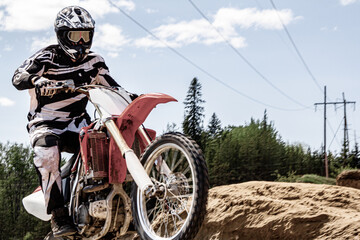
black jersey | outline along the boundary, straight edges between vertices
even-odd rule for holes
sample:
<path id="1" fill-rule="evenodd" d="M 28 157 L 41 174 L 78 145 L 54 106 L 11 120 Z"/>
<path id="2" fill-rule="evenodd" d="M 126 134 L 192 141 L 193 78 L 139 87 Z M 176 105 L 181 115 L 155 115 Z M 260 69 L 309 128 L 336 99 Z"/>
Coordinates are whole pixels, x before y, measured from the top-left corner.
<path id="1" fill-rule="evenodd" d="M 51 45 L 39 51 L 28 59 L 16 70 L 12 80 L 14 86 L 19 90 L 28 89 L 31 98 L 30 109 L 28 116 L 29 123 L 28 130 L 35 129 L 39 127 L 45 127 L 49 129 L 59 130 L 55 133 L 60 133 L 67 130 L 74 131 L 80 131 L 76 127 L 71 129 L 67 129 L 70 123 L 75 121 L 79 123 L 86 119 L 90 119 L 86 111 L 86 107 L 88 100 L 85 95 L 77 92 L 71 93 L 62 92 L 50 97 L 41 95 L 36 93 L 32 80 L 41 76 L 50 80 L 62 81 L 72 79 L 76 86 L 83 84 L 98 84 L 108 86 L 120 87 L 109 74 L 108 68 L 100 55 L 90 52 L 86 58 L 80 62 L 72 62 L 70 58 L 64 54 L 59 45 Z"/>

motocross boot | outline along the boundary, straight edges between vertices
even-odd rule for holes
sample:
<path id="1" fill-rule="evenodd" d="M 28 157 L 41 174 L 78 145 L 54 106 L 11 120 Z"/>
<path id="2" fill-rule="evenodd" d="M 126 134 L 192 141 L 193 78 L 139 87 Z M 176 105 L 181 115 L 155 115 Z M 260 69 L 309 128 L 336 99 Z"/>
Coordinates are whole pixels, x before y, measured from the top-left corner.
<path id="1" fill-rule="evenodd" d="M 53 234 L 54 237 L 58 237 L 69 236 L 75 234 L 77 231 L 72 222 L 72 220 L 69 215 L 67 208 L 60 208 L 52 210 L 51 225 L 51 227 Z"/>

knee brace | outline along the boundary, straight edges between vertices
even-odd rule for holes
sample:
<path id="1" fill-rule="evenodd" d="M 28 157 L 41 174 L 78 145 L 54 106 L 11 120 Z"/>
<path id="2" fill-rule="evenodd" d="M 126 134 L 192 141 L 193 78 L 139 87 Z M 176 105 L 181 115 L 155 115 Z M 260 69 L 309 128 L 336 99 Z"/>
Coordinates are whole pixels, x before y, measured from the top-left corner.
<path id="1" fill-rule="evenodd" d="M 45 147 L 39 146 L 35 146 L 34 149 L 35 155 L 34 160 L 34 164 L 41 176 L 41 185 L 45 198 L 45 204 L 47 208 L 49 202 L 51 189 L 54 184 L 57 184 L 58 189 L 61 191 L 61 178 L 59 169 L 60 155 L 59 151 L 58 146 Z"/>

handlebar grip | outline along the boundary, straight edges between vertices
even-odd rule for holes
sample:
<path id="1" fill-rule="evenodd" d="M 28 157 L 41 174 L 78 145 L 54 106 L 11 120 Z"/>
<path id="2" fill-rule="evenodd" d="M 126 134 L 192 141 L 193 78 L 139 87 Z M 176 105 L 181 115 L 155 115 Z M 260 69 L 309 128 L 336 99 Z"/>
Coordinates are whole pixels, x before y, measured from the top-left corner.
<path id="1" fill-rule="evenodd" d="M 64 89 L 75 89 L 75 85 L 73 80 L 66 80 L 62 81 L 56 81 L 54 84 L 54 85 L 46 87 L 49 89 L 59 90 Z"/>

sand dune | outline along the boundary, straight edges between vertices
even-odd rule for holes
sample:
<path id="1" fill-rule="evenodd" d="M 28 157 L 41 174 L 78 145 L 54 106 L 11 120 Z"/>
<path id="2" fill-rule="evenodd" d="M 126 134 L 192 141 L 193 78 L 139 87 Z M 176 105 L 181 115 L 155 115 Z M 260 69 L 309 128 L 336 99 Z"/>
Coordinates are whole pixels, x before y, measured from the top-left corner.
<path id="1" fill-rule="evenodd" d="M 253 181 L 244 183 L 217 187 L 210 189 L 206 216 L 203 224 L 196 238 L 198 240 L 271 240 L 275 239 L 284 240 L 300 240 L 315 239 L 319 240 L 336 239 L 360 240 L 360 190 L 346 187 L 300 183 L 260 182 Z M 134 240 L 140 238 L 134 233 L 130 233 L 125 237 L 119 239 Z"/>
<path id="2" fill-rule="evenodd" d="M 203 225 L 196 239 L 219 239 L 223 240 L 240 239 L 322 239 L 360 239 L 360 190 L 345 187 L 299 183 L 259 182 L 247 182 L 245 183 L 217 187 L 210 190 L 207 214 Z"/>

